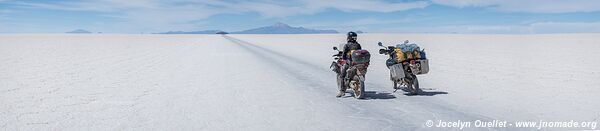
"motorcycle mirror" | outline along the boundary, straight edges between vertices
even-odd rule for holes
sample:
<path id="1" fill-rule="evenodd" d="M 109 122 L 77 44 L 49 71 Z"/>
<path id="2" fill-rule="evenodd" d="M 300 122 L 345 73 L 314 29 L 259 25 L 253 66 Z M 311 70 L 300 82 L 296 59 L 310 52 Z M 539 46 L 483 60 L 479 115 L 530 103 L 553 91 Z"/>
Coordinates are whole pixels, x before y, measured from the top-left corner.
<path id="1" fill-rule="evenodd" d="M 386 50 L 384 49 L 380 49 L 379 52 L 379 54 L 385 54 Z"/>
<path id="2" fill-rule="evenodd" d="M 383 44 L 380 42 L 376 43 L 379 45 L 377 46 L 382 46 L 383 48 Z"/>
<path id="3" fill-rule="evenodd" d="M 334 46 L 333 49 L 334 50 L 338 50 L 338 48 Z"/>

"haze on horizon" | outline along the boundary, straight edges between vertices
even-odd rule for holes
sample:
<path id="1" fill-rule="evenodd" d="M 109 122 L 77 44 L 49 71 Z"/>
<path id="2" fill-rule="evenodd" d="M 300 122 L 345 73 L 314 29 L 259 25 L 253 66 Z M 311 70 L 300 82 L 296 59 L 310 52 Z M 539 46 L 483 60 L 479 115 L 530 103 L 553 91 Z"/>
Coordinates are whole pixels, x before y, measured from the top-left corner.
<path id="1" fill-rule="evenodd" d="M 400 1 L 390 0 L 329 0 L 325 1 L 313 0 L 297 0 L 285 1 L 263 0 L 168 0 L 105 0 L 83 1 L 61 0 L 50 1 L 36 0 L 27 1 L 13 0 L 0 0 L 0 33 L 61 33 L 77 29 L 83 29 L 95 32 L 114 33 L 150 33 L 172 31 L 188 31 L 211 30 L 238 31 L 270 25 L 280 22 L 296 27 L 302 27 L 314 29 L 331 29 L 343 32 L 351 30 L 360 30 L 368 32 L 389 33 L 489 33 L 512 34 L 547 33 L 600 33 L 600 1 L 594 0 L 404 0 Z"/>

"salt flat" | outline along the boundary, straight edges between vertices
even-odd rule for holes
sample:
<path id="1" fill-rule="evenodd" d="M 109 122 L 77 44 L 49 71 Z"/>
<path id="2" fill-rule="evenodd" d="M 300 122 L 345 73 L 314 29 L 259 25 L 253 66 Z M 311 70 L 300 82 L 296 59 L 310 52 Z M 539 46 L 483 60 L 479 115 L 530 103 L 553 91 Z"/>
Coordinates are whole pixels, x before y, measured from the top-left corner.
<path id="1" fill-rule="evenodd" d="M 530 120 L 569 121 L 600 121 L 600 103 L 597 96 L 600 90 L 600 34 L 487 35 L 483 34 L 359 34 L 359 43 L 373 54 L 366 82 L 367 100 L 357 100 L 351 97 L 335 98 L 337 92 L 334 73 L 329 69 L 333 52 L 330 48 L 344 42 L 344 34 L 296 35 L 182 35 L 120 34 L 85 35 L 47 34 L 2 34 L 0 38 L 0 130 L 432 130 L 441 129 L 425 127 L 426 120 L 496 120 L 521 121 Z M 389 45 L 401 42 L 408 39 L 425 49 L 430 60 L 431 73 L 419 76 L 419 81 L 424 94 L 416 96 L 406 96 L 403 91 L 393 92 L 388 69 L 383 65 L 387 56 L 377 54 L 379 41 Z M 505 128 L 488 128 L 492 130 L 502 130 Z"/>

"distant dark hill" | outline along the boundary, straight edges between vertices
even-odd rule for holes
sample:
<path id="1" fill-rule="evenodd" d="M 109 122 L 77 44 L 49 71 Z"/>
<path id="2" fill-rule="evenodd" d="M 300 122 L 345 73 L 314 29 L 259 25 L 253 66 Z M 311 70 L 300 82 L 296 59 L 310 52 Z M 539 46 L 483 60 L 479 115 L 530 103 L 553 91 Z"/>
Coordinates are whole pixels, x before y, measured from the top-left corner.
<path id="1" fill-rule="evenodd" d="M 222 31 L 218 31 L 220 32 L 216 32 L 216 34 L 222 34 L 220 35 L 230 34 L 228 32 Z"/>
<path id="2" fill-rule="evenodd" d="M 292 27 L 286 24 L 282 23 L 277 23 L 277 24 L 269 26 L 256 28 L 242 31 L 234 32 L 230 32 L 233 34 L 315 34 L 334 33 L 338 33 L 337 31 L 333 30 L 325 30 L 309 29 L 301 27 Z"/>

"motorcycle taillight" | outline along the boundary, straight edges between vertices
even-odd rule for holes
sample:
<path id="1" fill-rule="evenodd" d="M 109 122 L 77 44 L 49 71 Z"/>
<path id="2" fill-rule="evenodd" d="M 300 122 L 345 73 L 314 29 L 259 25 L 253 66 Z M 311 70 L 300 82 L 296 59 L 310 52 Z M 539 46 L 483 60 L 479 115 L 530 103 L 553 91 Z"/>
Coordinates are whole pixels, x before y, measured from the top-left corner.
<path id="1" fill-rule="evenodd" d="M 345 60 L 341 60 L 339 61 L 340 65 L 342 65 L 346 64 L 346 61 Z"/>

